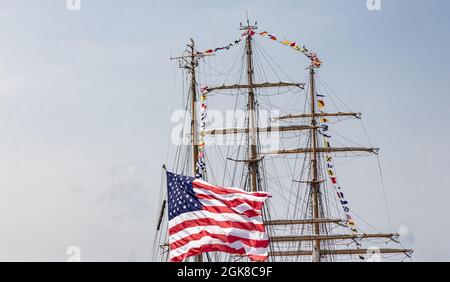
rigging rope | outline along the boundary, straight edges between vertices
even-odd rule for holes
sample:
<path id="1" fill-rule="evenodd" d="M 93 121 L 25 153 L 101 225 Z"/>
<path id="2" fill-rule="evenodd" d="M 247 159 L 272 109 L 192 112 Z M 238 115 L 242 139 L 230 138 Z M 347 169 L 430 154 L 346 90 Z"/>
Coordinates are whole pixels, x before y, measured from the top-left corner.
<path id="1" fill-rule="evenodd" d="M 385 207 L 388 221 L 389 227 L 389 229 L 392 233 L 392 227 L 390 215 L 389 208 L 385 186 L 382 170 L 381 165 L 379 154 L 377 154 L 377 160 L 380 178 L 381 180 L 382 189 L 384 200 Z M 372 145 L 366 129 L 362 120 L 360 120 L 365 135 L 370 145 L 371 147 Z"/>
<path id="2" fill-rule="evenodd" d="M 202 54 L 210 54 L 214 53 L 218 51 L 224 50 L 228 50 L 232 47 L 238 45 L 241 41 L 242 43 L 242 39 L 247 36 L 248 32 L 244 32 L 239 38 L 228 44 L 224 46 L 215 48 L 213 49 L 208 49 L 203 52 L 198 52 L 197 50 L 197 54 L 201 55 Z M 255 32 L 251 31 L 251 35 L 255 34 L 253 33 Z"/>
<path id="3" fill-rule="evenodd" d="M 322 62 L 314 51 L 309 51 L 304 45 L 302 46 L 297 45 L 296 42 L 288 40 L 280 40 L 274 35 L 266 31 L 263 31 L 258 34 L 268 39 L 278 42 L 282 44 L 290 47 L 302 53 L 309 58 L 312 62 L 314 67 L 319 69 L 322 63 Z"/>
<path id="4" fill-rule="evenodd" d="M 350 209 L 348 206 L 348 202 L 345 197 L 341 187 L 338 183 L 334 167 L 333 157 L 332 157 L 331 153 L 325 153 L 325 157 L 327 169 L 326 170 L 335 191 L 338 197 L 343 209 L 347 219 L 347 225 L 353 234 L 358 234 L 355 223 L 350 213 Z M 320 122 L 322 125 L 322 132 L 324 147 L 327 148 L 331 148 L 329 139 L 332 137 L 323 132 L 328 131 L 328 125 L 326 124 L 329 120 L 325 118 L 320 118 Z M 318 99 L 317 104 L 318 104 L 318 108 L 321 113 L 325 113 L 324 109 L 325 107 L 325 103 L 323 99 Z M 355 240 L 357 249 L 361 249 L 362 247 L 359 241 Z M 359 255 L 360 260 L 364 260 L 364 256 Z"/>

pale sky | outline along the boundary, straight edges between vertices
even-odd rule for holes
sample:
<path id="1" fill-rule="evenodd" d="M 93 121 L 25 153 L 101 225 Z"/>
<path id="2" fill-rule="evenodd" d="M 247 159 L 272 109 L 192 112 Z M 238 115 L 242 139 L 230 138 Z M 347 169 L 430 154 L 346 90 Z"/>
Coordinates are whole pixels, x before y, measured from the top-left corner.
<path id="1" fill-rule="evenodd" d="M 245 10 L 265 29 L 294 38 L 301 38 L 319 52 L 325 64 L 319 73 L 351 108 L 364 113 L 364 120 L 372 142 L 379 146 L 390 213 L 393 227 L 408 226 L 410 233 L 402 242 L 406 247 L 415 248 L 414 260 L 450 260 L 449 235 L 450 196 L 446 176 L 449 170 L 450 151 L 446 145 L 450 142 L 449 119 L 450 58 L 449 54 L 450 2 L 443 0 L 381 0 L 381 11 L 368 11 L 365 0 L 225 1 L 160 1 L 82 0 L 82 11 L 67 11 L 66 0 L 0 0 L 0 228 L 0 260 L 65 261 L 67 247 L 80 246 L 83 260 L 145 261 L 150 259 L 158 208 L 155 204 L 160 189 L 161 165 L 167 161 L 173 103 L 181 98 L 172 92 L 177 65 L 169 60 L 170 52 L 180 53 L 191 36 L 204 49 L 227 42 L 239 36 L 238 24 L 245 19 Z M 351 200 L 360 211 L 374 206 L 363 192 L 356 192 Z M 299 66 L 293 65 L 286 68 L 293 72 Z"/>

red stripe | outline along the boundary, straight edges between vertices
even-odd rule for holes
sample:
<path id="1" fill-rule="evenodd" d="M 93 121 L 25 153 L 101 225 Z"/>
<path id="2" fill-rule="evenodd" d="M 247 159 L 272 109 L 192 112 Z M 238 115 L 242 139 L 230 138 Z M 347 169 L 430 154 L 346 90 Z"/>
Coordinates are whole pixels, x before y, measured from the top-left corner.
<path id="1" fill-rule="evenodd" d="M 205 210 L 210 212 L 222 214 L 224 213 L 228 213 L 244 215 L 251 218 L 251 217 L 260 216 L 261 216 L 261 214 L 254 210 L 247 210 L 242 212 L 238 212 L 227 207 L 223 206 L 208 206 L 204 205 L 203 208 Z"/>
<path id="2" fill-rule="evenodd" d="M 198 255 L 205 252 L 209 252 L 218 251 L 233 254 L 245 255 L 245 248 L 235 249 L 225 245 L 220 245 L 210 244 L 208 245 L 204 245 L 200 247 L 191 249 L 186 253 L 176 257 L 172 258 L 171 259 L 172 262 L 181 262 L 188 257 Z M 249 255 L 249 258 L 253 261 L 263 261 L 267 260 L 268 256 L 256 255 Z"/>
<path id="3" fill-rule="evenodd" d="M 174 242 L 170 244 L 170 249 L 173 250 L 183 246 L 187 244 L 191 241 L 199 240 L 204 237 L 209 237 L 220 240 L 226 243 L 233 243 L 239 241 L 246 245 L 250 247 L 263 248 L 267 248 L 269 244 L 269 240 L 260 240 L 244 238 L 232 235 L 217 234 L 209 232 L 205 230 L 203 230 L 198 233 L 188 236 Z"/>
<path id="4" fill-rule="evenodd" d="M 180 223 L 174 226 L 169 229 L 169 235 L 172 235 L 186 228 L 197 226 L 218 226 L 224 228 L 236 228 L 245 230 L 254 231 L 265 232 L 264 224 L 257 224 L 249 222 L 224 221 L 218 221 L 214 219 L 210 218 L 198 218 L 200 219 L 187 220 Z"/>
<path id="5" fill-rule="evenodd" d="M 246 204 L 253 208 L 260 211 L 262 209 L 263 203 L 263 202 L 252 201 L 250 200 L 246 200 L 238 198 L 239 199 L 226 200 L 217 198 L 211 195 L 201 194 L 197 193 L 196 196 L 200 199 L 213 200 L 217 200 L 225 204 L 229 207 L 231 208 L 236 207 L 243 204 Z"/>
<path id="6" fill-rule="evenodd" d="M 239 194 L 250 195 L 258 197 L 262 197 L 265 198 L 271 196 L 267 193 L 263 192 L 257 192 L 251 193 L 235 189 L 225 188 L 217 186 L 212 185 L 208 183 L 197 181 L 199 180 L 194 180 L 193 183 L 193 188 L 200 188 L 212 191 L 213 192 L 219 194 Z"/>

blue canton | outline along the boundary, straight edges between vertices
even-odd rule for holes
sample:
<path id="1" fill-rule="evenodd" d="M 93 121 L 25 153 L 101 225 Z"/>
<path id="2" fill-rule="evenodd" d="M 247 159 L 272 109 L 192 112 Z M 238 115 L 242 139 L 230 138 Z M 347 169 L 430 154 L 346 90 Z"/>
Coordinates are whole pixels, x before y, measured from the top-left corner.
<path id="1" fill-rule="evenodd" d="M 170 220 L 181 214 L 188 212 L 194 211 L 201 210 L 203 206 L 202 205 L 196 196 L 192 184 L 195 178 L 182 175 L 174 174 L 167 171 L 168 202 L 168 206 L 169 220 Z"/>

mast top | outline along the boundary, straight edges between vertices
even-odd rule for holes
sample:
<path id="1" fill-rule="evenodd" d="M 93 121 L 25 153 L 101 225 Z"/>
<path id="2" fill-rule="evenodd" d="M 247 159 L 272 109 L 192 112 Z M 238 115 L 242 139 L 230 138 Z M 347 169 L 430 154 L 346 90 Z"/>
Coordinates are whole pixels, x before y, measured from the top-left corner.
<path id="1" fill-rule="evenodd" d="M 250 21 L 248 16 L 248 12 L 246 10 L 246 24 L 243 25 L 241 21 L 240 26 L 240 30 L 244 30 L 257 29 L 257 24 L 256 20 L 252 26 L 250 23 Z"/>

